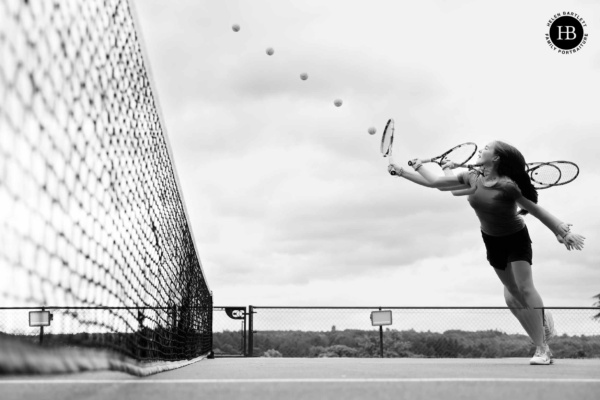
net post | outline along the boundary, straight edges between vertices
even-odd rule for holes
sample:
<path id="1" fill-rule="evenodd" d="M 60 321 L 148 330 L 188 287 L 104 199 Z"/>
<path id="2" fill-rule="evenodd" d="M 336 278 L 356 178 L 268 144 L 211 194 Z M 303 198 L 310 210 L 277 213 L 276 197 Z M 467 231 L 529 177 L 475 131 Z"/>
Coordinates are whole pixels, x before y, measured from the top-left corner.
<path id="1" fill-rule="evenodd" d="M 214 359 L 215 357 L 214 353 L 213 340 L 213 293 L 214 292 L 210 291 L 210 303 L 208 307 L 208 314 L 207 323 L 209 328 L 208 335 L 209 346 L 207 347 L 210 349 L 207 358 L 210 359 Z"/>

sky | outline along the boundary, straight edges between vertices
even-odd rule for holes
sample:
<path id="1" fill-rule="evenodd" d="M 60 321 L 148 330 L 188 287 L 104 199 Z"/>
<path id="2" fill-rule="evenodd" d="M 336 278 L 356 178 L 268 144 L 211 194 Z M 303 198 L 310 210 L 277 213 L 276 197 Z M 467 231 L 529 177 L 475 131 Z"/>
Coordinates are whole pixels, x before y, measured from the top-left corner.
<path id="1" fill-rule="evenodd" d="M 527 162 L 561 160 L 575 161 L 582 171 L 574 183 L 539 191 L 539 204 L 560 219 L 573 224 L 573 231 L 587 237 L 584 251 L 567 251 L 543 224 L 530 215 L 525 218 L 533 243 L 533 280 L 547 307 L 590 307 L 600 291 L 600 215 L 598 211 L 600 166 L 597 160 L 600 126 L 600 4 L 595 1 L 465 1 L 327 0 L 275 1 L 139 0 L 134 2 L 154 85 L 200 259 L 217 306 L 505 306 L 502 285 L 486 259 L 478 221 L 466 199 L 416 185 L 387 173 L 388 161 L 378 152 L 383 128 L 388 118 L 396 120 L 395 158 L 402 166 L 411 158 L 435 156 L 457 144 L 472 140 L 481 148 L 493 140 L 504 140 L 522 150 Z M 545 39 L 550 18 L 567 10 L 577 13 L 586 21 L 589 39 L 579 52 L 563 56 L 549 47 Z M 344 100 L 341 108 L 332 104 L 337 98 Z M 436 164 L 425 167 L 442 174 Z M 239 32 L 232 31 L 232 24 L 240 24 Z M 275 49 L 272 56 L 265 54 L 268 47 Z"/>

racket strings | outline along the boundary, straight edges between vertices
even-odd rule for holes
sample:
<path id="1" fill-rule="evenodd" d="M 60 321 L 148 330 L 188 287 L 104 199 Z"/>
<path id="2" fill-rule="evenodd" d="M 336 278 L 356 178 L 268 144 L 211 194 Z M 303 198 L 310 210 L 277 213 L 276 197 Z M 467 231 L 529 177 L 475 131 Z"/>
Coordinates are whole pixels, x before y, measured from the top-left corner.
<path id="1" fill-rule="evenodd" d="M 559 168 L 552 164 L 543 164 L 537 167 L 536 167 L 529 172 L 529 175 L 534 186 L 536 186 L 536 184 L 544 186 L 552 185 L 556 185 L 561 179 L 562 174 Z"/>
<path id="2" fill-rule="evenodd" d="M 384 157 L 391 155 L 393 142 L 394 124 L 393 120 L 389 120 L 383 132 L 381 146 L 380 150 Z"/>
<path id="3" fill-rule="evenodd" d="M 528 173 L 534 186 L 538 189 L 548 188 L 549 187 L 559 185 L 563 185 L 572 182 L 579 175 L 579 169 L 577 165 L 568 161 L 553 161 L 544 163 L 540 162 L 531 163 L 527 164 L 528 168 Z"/>
<path id="4" fill-rule="evenodd" d="M 579 168 L 574 164 L 566 162 L 557 162 L 552 165 L 554 165 L 561 170 L 561 176 L 557 184 L 563 184 L 568 183 L 574 180 L 578 176 L 579 172 Z"/>
<path id="5" fill-rule="evenodd" d="M 458 165 L 462 165 L 469 161 L 473 156 L 477 150 L 477 146 L 472 143 L 465 143 L 465 144 L 458 146 L 453 149 L 443 157 L 441 161 L 443 162 L 447 160 L 451 161 Z"/>

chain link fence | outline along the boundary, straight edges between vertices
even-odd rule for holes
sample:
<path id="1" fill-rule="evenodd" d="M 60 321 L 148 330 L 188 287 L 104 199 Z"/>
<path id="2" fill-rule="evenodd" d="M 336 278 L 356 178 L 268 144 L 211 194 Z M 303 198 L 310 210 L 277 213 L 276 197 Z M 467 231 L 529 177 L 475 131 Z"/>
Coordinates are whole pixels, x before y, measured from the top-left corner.
<path id="1" fill-rule="evenodd" d="M 215 357 L 240 356 L 247 356 L 247 311 L 245 306 L 231 307 L 215 307 L 213 309 L 213 352 Z"/>
<path id="2" fill-rule="evenodd" d="M 383 309 L 392 310 L 393 323 L 383 328 L 383 357 L 464 357 L 473 358 L 530 357 L 536 348 L 509 308 L 479 307 L 450 308 L 434 307 L 408 308 L 388 307 Z M 254 356 L 277 357 L 380 357 L 380 343 L 379 328 L 371 325 L 370 314 L 381 307 L 334 308 L 324 307 L 255 307 L 249 306 L 249 354 Z M 549 342 L 555 358 L 600 358 L 600 308 L 548 308 L 544 311 L 552 313 L 557 335 Z"/>
<path id="3" fill-rule="evenodd" d="M 171 360 L 183 355 L 178 349 L 185 349 L 189 347 L 186 343 L 204 349 L 214 349 L 214 355 L 218 357 L 247 355 L 247 312 L 245 306 L 229 307 L 220 307 L 214 306 L 212 314 L 213 337 L 199 336 L 182 336 L 176 334 L 177 329 L 165 329 L 161 321 L 171 321 L 171 327 L 177 316 L 176 308 L 44 308 L 52 313 L 52 319 L 48 327 L 29 327 L 29 312 L 42 310 L 39 308 L 16 307 L 10 308 L 0 308 L 0 339 L 12 339 L 24 343 L 38 345 L 48 348 L 69 347 L 73 346 L 115 350 L 133 358 L 147 361 L 156 359 Z M 187 359 L 189 357 L 188 351 L 184 351 Z"/>
<path id="4" fill-rule="evenodd" d="M 198 335 L 178 336 L 176 330 L 166 328 L 154 322 L 172 318 L 172 309 L 103 308 L 99 309 L 51 309 L 53 319 L 49 327 L 29 327 L 28 315 L 29 309 L 0 309 L 0 338 L 8 336 L 47 347 L 71 346 L 113 348 L 133 358 L 147 360 L 188 358 L 194 356 L 194 349 L 211 346 L 216 357 L 239 356 L 282 357 L 380 357 L 382 346 L 384 357 L 496 358 L 503 357 L 530 357 L 535 346 L 509 308 L 477 307 L 258 307 L 245 307 L 214 307 L 212 314 L 213 333 L 210 339 Z M 557 335 L 549 342 L 555 358 L 600 358 L 600 308 L 548 308 L 544 311 L 552 313 Z M 382 327 L 382 337 L 379 327 L 371 325 L 370 313 L 381 309 L 392 311 L 392 324 Z M 211 344 L 200 345 L 200 341 L 211 340 Z"/>

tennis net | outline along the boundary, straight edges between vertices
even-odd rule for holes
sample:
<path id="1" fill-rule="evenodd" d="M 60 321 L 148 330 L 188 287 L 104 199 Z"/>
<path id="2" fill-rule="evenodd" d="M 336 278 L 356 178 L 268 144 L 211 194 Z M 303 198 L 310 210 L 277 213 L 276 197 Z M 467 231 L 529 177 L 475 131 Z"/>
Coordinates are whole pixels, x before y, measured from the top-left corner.
<path id="1" fill-rule="evenodd" d="M 62 0 L 50 1 L 2 0 L 0 4 L 0 227 L 0 302 L 3 307 L 61 307 L 65 322 L 54 332 L 63 337 L 60 343 L 107 349 L 139 361 L 191 359 L 210 352 L 212 345 L 212 296 L 199 259 L 163 123 L 131 2 L 124 0 Z M 24 337 L 22 326 L 13 322 L 0 324 L 1 339 Z"/>

